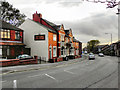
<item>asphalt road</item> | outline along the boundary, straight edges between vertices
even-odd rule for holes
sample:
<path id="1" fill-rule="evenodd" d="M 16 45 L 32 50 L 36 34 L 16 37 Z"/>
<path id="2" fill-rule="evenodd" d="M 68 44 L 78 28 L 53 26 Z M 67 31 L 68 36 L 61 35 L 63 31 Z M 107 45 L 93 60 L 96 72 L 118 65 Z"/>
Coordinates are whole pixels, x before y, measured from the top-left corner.
<path id="1" fill-rule="evenodd" d="M 86 59 L 73 64 L 66 64 L 60 65 L 54 68 L 50 68 L 41 70 L 35 70 L 23 72 L 19 72 L 10 74 L 2 75 L 2 88 L 118 88 L 118 58 L 116 57 L 104 56 L 106 57 L 99 57 L 97 55 L 95 60 L 90 60 Z"/>

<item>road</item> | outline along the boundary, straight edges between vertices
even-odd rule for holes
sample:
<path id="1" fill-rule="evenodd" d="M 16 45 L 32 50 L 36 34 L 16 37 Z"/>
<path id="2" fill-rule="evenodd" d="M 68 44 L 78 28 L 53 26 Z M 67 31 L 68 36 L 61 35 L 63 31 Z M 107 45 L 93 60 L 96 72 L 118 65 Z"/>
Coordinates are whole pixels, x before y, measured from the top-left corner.
<path id="1" fill-rule="evenodd" d="M 41 70 L 35 70 L 20 72 L 8 74 L 2 75 L 2 88 L 118 88 L 118 58 L 116 57 L 104 56 L 106 57 L 98 57 L 97 55 L 95 60 L 90 60 L 86 59 L 82 61 L 77 60 L 79 61 L 76 63 L 70 64 L 60 65 L 54 68 L 49 68 Z"/>

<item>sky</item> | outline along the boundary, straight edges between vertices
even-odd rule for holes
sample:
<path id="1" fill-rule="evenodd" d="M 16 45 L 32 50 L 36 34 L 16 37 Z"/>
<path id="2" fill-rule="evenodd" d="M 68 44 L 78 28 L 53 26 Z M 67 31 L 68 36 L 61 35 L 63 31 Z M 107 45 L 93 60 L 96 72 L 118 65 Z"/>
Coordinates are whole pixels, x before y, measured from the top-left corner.
<path id="1" fill-rule="evenodd" d="M 74 36 L 75 38 L 83 43 L 83 47 L 86 46 L 86 43 L 91 40 L 98 40 L 102 43 L 99 44 L 110 44 L 111 37 L 110 37 L 110 33 L 112 33 L 112 37 L 113 41 L 114 42 L 118 40 L 118 17 L 116 14 L 117 10 L 117 6 L 116 8 L 105 8 L 107 7 L 106 3 L 95 3 L 79 0 L 5 0 L 8 1 L 11 5 L 12 3 L 13 7 L 18 8 L 22 14 L 23 12 L 27 17 L 28 18 L 32 19 L 32 13 L 33 15 L 36 11 L 39 13 L 41 13 L 43 18 L 58 25 L 63 24 L 65 29 L 70 29 L 71 27 Z M 109 34 L 105 34 L 105 33 L 109 33 Z"/>

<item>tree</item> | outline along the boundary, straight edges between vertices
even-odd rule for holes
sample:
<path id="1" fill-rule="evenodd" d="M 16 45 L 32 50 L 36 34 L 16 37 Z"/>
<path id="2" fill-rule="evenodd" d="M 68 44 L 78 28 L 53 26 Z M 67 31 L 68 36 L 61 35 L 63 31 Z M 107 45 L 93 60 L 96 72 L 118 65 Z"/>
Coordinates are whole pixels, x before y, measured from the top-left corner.
<path id="1" fill-rule="evenodd" d="M 1 1 L 1 7 L 0 5 L 1 14 L 1 18 L 0 19 L 10 23 L 11 24 L 17 26 L 21 25 L 24 21 L 26 16 L 23 14 L 21 14 L 19 10 L 15 8 L 13 8 L 13 6 L 7 2 L 5 1 Z"/>
<path id="2" fill-rule="evenodd" d="M 89 52 L 93 52 L 95 47 L 101 42 L 98 40 L 91 40 L 87 42 L 87 48 Z"/>

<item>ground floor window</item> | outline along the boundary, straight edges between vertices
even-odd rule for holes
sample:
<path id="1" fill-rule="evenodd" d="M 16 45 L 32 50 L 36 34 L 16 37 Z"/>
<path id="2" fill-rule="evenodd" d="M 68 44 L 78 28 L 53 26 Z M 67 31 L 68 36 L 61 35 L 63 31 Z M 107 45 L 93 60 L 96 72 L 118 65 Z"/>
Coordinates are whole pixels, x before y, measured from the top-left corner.
<path id="1" fill-rule="evenodd" d="M 64 52 L 62 48 L 61 49 L 61 55 L 63 55 L 63 51 Z"/>
<path id="2" fill-rule="evenodd" d="M 7 56 L 11 55 L 10 54 L 10 50 L 8 46 L 7 51 Z"/>
<path id="3" fill-rule="evenodd" d="M 0 46 L 0 56 L 2 56 L 2 46 Z"/>
<path id="4" fill-rule="evenodd" d="M 57 50 L 56 46 L 53 46 L 53 57 L 56 57 L 57 55 Z"/>
<path id="5" fill-rule="evenodd" d="M 49 59 L 52 59 L 52 47 L 50 45 L 49 50 Z"/>

